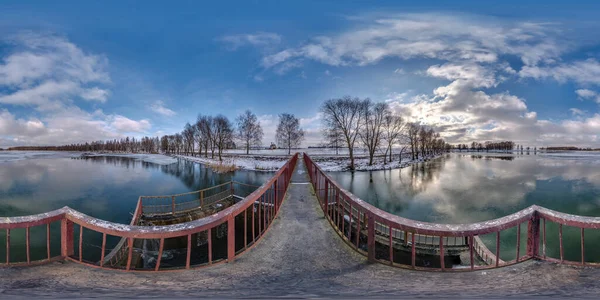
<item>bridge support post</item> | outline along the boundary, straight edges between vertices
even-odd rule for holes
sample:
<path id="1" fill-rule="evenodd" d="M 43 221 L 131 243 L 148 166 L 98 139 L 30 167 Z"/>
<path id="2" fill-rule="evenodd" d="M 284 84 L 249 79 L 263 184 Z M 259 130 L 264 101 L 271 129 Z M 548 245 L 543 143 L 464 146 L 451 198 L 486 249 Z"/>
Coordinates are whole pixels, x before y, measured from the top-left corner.
<path id="1" fill-rule="evenodd" d="M 74 228 L 73 223 L 65 218 L 61 219 L 61 256 L 68 257 L 74 255 Z"/>
<path id="2" fill-rule="evenodd" d="M 529 220 L 528 225 L 527 253 L 527 255 L 536 258 L 539 256 L 539 252 L 540 230 L 540 222 L 538 213 L 534 212 L 532 219 Z"/>
<path id="3" fill-rule="evenodd" d="M 228 255 L 227 258 L 227 262 L 229 263 L 233 262 L 235 255 L 235 216 L 231 215 L 227 222 L 228 229 L 227 227 L 227 245 L 228 243 L 227 250 Z"/>
<path id="4" fill-rule="evenodd" d="M 368 239 L 367 243 L 368 249 L 367 247 L 368 253 L 368 261 L 371 262 L 375 262 L 375 224 L 374 215 L 370 214 L 368 216 Z"/>

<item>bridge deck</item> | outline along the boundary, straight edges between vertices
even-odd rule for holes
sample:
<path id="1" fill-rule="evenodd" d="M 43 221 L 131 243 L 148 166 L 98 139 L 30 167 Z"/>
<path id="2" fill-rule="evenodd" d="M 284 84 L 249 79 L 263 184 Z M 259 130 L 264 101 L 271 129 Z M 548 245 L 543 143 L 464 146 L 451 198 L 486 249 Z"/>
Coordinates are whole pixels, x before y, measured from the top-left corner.
<path id="1" fill-rule="evenodd" d="M 36 267 L 0 269 L 0 296 L 29 298 L 34 296 L 57 297 L 102 297 L 117 296 L 145 298 L 150 297 L 255 297 L 259 298 L 271 296 L 306 297 L 351 297 L 362 296 L 386 298 L 404 298 L 444 296 L 477 297 L 504 297 L 527 298 L 535 295 L 556 296 L 596 296 L 600 291 L 599 285 L 600 269 L 576 268 L 532 261 L 499 269 L 461 273 L 419 272 L 389 267 L 378 263 L 369 264 L 364 257 L 355 252 L 340 239 L 323 216 L 310 184 L 301 184 L 309 181 L 301 158 L 293 175 L 293 184 L 277 218 L 266 235 L 257 246 L 238 258 L 234 263 L 187 271 L 160 273 L 128 273 L 96 269 L 73 263 L 55 263 Z"/>

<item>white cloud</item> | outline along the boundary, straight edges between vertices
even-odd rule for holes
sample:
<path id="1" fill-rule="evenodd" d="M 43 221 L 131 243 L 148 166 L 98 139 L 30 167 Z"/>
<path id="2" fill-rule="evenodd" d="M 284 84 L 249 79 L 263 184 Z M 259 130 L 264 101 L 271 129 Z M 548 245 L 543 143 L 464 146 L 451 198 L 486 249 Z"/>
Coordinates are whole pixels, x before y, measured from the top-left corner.
<path id="1" fill-rule="evenodd" d="M 88 142 L 95 140 L 103 140 L 119 138 L 129 135 L 139 136 L 147 133 L 151 126 L 150 121 L 145 119 L 135 120 L 119 115 L 107 115 L 99 110 L 89 113 L 71 105 L 39 119 L 33 118 L 26 120 L 17 118 L 7 110 L 0 111 L 0 147 L 23 145 L 57 145 Z"/>
<path id="2" fill-rule="evenodd" d="M 594 91 L 587 89 L 579 89 L 575 91 L 578 96 L 580 99 L 591 100 L 595 101 L 600 104 L 600 94 Z"/>
<path id="3" fill-rule="evenodd" d="M 164 105 L 164 102 L 159 100 L 150 105 L 150 109 L 154 112 L 160 114 L 164 116 L 172 116 L 176 115 L 176 112 L 168 108 Z"/>
<path id="4" fill-rule="evenodd" d="M 94 88 L 87 89 L 82 91 L 81 96 L 83 99 L 97 101 L 102 103 L 106 102 L 107 99 L 109 95 L 109 91 L 107 90 L 101 89 L 97 87 L 92 87 Z"/>
<path id="5" fill-rule="evenodd" d="M 24 105 L 33 106 L 40 110 L 53 109 L 61 106 L 61 103 L 70 103 L 76 99 L 80 99 L 96 101 L 103 103 L 108 99 L 109 91 L 100 86 L 110 83 L 110 77 L 106 71 L 107 59 L 100 55 L 88 54 L 72 43 L 61 37 L 52 35 L 47 36 L 31 33 L 22 33 L 11 37 L 10 42 L 12 52 L 2 59 L 0 66 L 0 87 L 6 92 L 0 93 L 0 103 L 12 105 Z"/>
<path id="6" fill-rule="evenodd" d="M 404 69 L 400 68 L 396 68 L 394 71 L 395 74 L 405 74 L 405 73 Z"/>
<path id="7" fill-rule="evenodd" d="M 126 134 L 139 135 L 147 132 L 152 127 L 148 119 L 136 120 L 117 114 L 105 114 L 100 110 L 89 112 L 77 107 L 77 100 L 105 103 L 111 92 L 105 87 L 112 82 L 106 70 L 108 61 L 104 56 L 87 53 L 63 37 L 52 35 L 43 35 L 31 33 L 21 33 L 10 38 L 0 64 L 0 105 L 6 108 L 0 110 L 0 147 L 20 145 L 57 145 L 120 138 Z M 17 117 L 16 111 L 22 112 L 26 117 Z M 35 117 L 32 109 L 37 110 Z"/>
<path id="8" fill-rule="evenodd" d="M 45 125 L 39 120 L 35 119 L 25 120 L 21 119 L 17 119 L 10 113 L 6 110 L 0 110 L 0 136 L 7 135 L 12 135 L 34 137 L 39 136 L 47 132 Z"/>
<path id="9" fill-rule="evenodd" d="M 491 18 L 483 19 L 471 16 L 454 16 L 439 14 L 401 14 L 382 18 L 367 20 L 358 28 L 335 35 L 315 37 L 303 45 L 295 48 L 290 48 L 265 56 L 262 62 L 263 67 L 268 68 L 287 61 L 303 58 L 334 66 L 353 65 L 363 66 L 376 63 L 385 58 L 396 57 L 401 59 L 424 58 L 431 58 L 454 62 L 463 61 L 478 63 L 496 63 L 501 55 L 513 55 L 519 57 L 527 66 L 556 61 L 569 45 L 559 43 L 553 38 L 556 34 L 554 28 L 548 24 L 504 22 Z"/>
<path id="10" fill-rule="evenodd" d="M 115 128 L 118 132 L 123 133 L 143 133 L 147 132 L 147 130 L 151 128 L 150 120 L 145 119 L 137 121 L 133 120 L 123 116 L 117 115 L 113 117 L 113 119 L 110 125 Z"/>
<path id="11" fill-rule="evenodd" d="M 576 108 L 570 108 L 569 111 L 571 111 L 572 115 L 575 116 L 581 116 L 586 114 L 587 112 L 588 111 L 584 111 Z"/>
<path id="12" fill-rule="evenodd" d="M 581 61 L 577 61 L 569 63 L 553 64 L 545 66 L 524 66 L 518 74 L 522 77 L 530 77 L 536 79 L 552 78 L 561 83 L 570 80 L 580 84 L 587 84 L 600 85 L 600 62 L 594 59 L 589 59 Z"/>
<path id="13" fill-rule="evenodd" d="M 493 70 L 473 63 L 460 64 L 450 63 L 440 65 L 435 65 L 431 66 L 427 69 L 426 74 L 433 77 L 443 78 L 449 80 L 454 80 L 459 79 L 465 83 L 477 88 L 482 87 L 489 88 L 497 85 L 495 73 Z"/>
<path id="14" fill-rule="evenodd" d="M 265 32 L 260 32 L 252 34 L 242 34 L 230 35 L 222 37 L 218 40 L 227 44 L 230 50 L 235 50 L 243 46 L 250 45 L 254 46 L 263 47 L 275 45 L 281 43 L 281 36 L 277 34 L 273 33 Z"/>

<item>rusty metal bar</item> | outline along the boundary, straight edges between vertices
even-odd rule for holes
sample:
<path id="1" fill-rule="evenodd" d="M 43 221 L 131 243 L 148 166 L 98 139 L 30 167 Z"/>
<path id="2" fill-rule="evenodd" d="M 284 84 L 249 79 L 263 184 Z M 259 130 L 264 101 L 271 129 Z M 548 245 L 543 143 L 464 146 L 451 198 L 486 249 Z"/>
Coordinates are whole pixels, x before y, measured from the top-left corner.
<path id="1" fill-rule="evenodd" d="M 50 233 L 50 223 L 47 223 L 46 230 L 47 244 L 46 242 L 47 250 L 47 258 L 49 261 L 51 257 L 50 242 L 51 238 Z"/>
<path id="2" fill-rule="evenodd" d="M 187 239 L 187 245 L 186 262 L 186 269 L 189 269 L 190 267 L 191 260 L 192 242 L 192 235 L 190 234 L 188 234 Z"/>
<path id="3" fill-rule="evenodd" d="M 26 256 L 27 264 L 29 264 L 31 263 L 30 256 L 30 228 L 28 225 L 26 228 Z"/>
<path id="4" fill-rule="evenodd" d="M 520 249 L 521 231 L 521 225 L 520 223 L 517 227 L 517 235 L 516 252 L 516 262 L 519 262 L 520 256 Z"/>
<path id="5" fill-rule="evenodd" d="M 329 186 L 329 182 L 326 180 L 324 180 L 324 184 L 325 188 L 324 193 L 324 213 L 327 218 L 329 217 L 329 207 L 328 203 L 329 203 L 328 197 L 329 193 L 328 192 Z"/>
<path id="6" fill-rule="evenodd" d="M 208 229 L 208 263 L 209 265 L 212 264 L 212 228 Z"/>
<path id="7" fill-rule="evenodd" d="M 361 224 L 360 209 L 359 211 L 357 207 L 357 218 L 356 231 L 356 235 L 355 242 L 357 250 L 359 249 L 359 241 L 361 229 Z"/>
<path id="8" fill-rule="evenodd" d="M 374 262 L 376 258 L 375 253 L 376 247 L 375 242 L 376 244 L 375 237 L 375 217 L 374 215 L 370 215 L 369 217 L 368 215 L 368 227 L 367 246 L 368 260 L 372 262 Z"/>
<path id="9" fill-rule="evenodd" d="M 349 221 L 349 225 L 348 227 L 349 231 L 348 236 L 348 240 L 351 244 L 351 239 L 352 225 L 353 215 L 352 202 L 350 202 Z"/>
<path id="10" fill-rule="evenodd" d="M 341 221 L 342 225 L 341 227 L 342 231 L 342 235 L 345 239 L 345 212 L 346 208 L 345 205 L 346 204 L 342 205 L 342 211 L 341 213 L 342 217 Z M 344 197 L 346 197 L 345 195 Z M 345 200 L 344 201 L 345 203 Z"/>
<path id="11" fill-rule="evenodd" d="M 441 270 L 444 271 L 445 269 L 444 251 L 444 247 L 443 238 L 441 235 L 439 238 L 440 257 L 440 262 Z"/>
<path id="12" fill-rule="evenodd" d="M 411 258 L 411 264 L 413 269 L 415 268 L 416 264 L 416 256 L 415 239 L 415 232 L 413 232 L 411 233 L 412 237 L 412 241 Z"/>
<path id="13" fill-rule="evenodd" d="M 128 238 L 128 256 L 126 270 L 129 271 L 131 267 L 132 258 L 133 254 L 133 238 Z M 159 258 L 162 254 L 163 253 L 159 253 Z"/>
<path id="14" fill-rule="evenodd" d="M 160 268 L 160 266 L 163 254 L 164 246 L 164 238 L 161 238 L 160 240 L 159 247 L 159 251 L 156 264 L 155 267 L 155 271 L 158 271 Z M 128 268 L 129 270 L 129 265 L 130 263 L 128 261 Z"/>
<path id="15" fill-rule="evenodd" d="M 393 250 L 392 235 L 393 229 L 392 231 L 392 226 L 388 225 L 389 229 L 389 255 L 390 263 L 392 266 L 394 262 L 393 259 Z"/>
<path id="16" fill-rule="evenodd" d="M 255 222 L 255 208 L 254 204 L 251 205 L 252 211 L 252 237 L 253 243 L 256 239 L 255 230 L 256 225 Z"/>
<path id="17" fill-rule="evenodd" d="M 546 220 L 547 219 L 543 218 L 543 236 L 542 241 L 543 239 L 542 246 L 542 253 L 544 260 L 546 257 Z"/>
<path id="18" fill-rule="evenodd" d="M 247 248 L 247 214 L 248 210 L 246 208 L 244 211 L 244 248 Z"/>
<path id="19" fill-rule="evenodd" d="M 495 264 L 497 268 L 499 266 L 500 256 L 500 231 L 497 231 L 496 238 L 496 260 Z"/>
<path id="20" fill-rule="evenodd" d="M 228 219 L 227 224 L 227 235 L 228 247 L 227 245 L 228 253 L 228 257 L 227 255 L 228 263 L 233 262 L 235 255 L 235 216 L 232 216 Z"/>
<path id="21" fill-rule="evenodd" d="M 474 249 L 473 244 L 474 240 L 474 236 L 469 236 L 469 243 L 470 261 L 470 265 L 472 271 L 474 268 Z"/>
<path id="22" fill-rule="evenodd" d="M 560 254 L 560 259 L 561 263 L 563 262 L 564 258 L 563 239 L 562 230 L 562 224 L 559 224 L 559 236 Z"/>
<path id="23" fill-rule="evenodd" d="M 171 202 L 172 208 L 172 214 L 175 215 L 175 196 L 170 197 L 172 198 L 172 204 Z"/>
<path id="24" fill-rule="evenodd" d="M 73 238 L 74 231 L 73 228 L 73 223 L 65 218 L 61 220 L 61 257 L 68 257 L 74 255 Z"/>
<path id="25" fill-rule="evenodd" d="M 106 233 L 103 233 L 102 243 L 101 258 L 100 263 L 100 267 L 103 267 L 104 263 L 105 254 L 106 248 Z"/>
<path id="26" fill-rule="evenodd" d="M 539 227 L 540 227 L 538 214 L 534 213 L 534 214 L 528 223 L 528 235 L 527 254 L 531 257 L 539 257 Z"/>
<path id="27" fill-rule="evenodd" d="M 335 187 L 336 207 L 337 205 L 336 216 L 336 220 L 337 228 L 339 231 L 340 225 L 340 191 L 338 187 Z"/>
<path id="28" fill-rule="evenodd" d="M 257 219 L 258 227 L 258 235 L 260 236 L 262 233 L 262 224 L 263 222 L 261 217 L 262 205 L 262 197 L 261 195 L 258 199 L 258 221 Z"/>
<path id="29" fill-rule="evenodd" d="M 10 231 L 11 231 L 8 227 L 6 230 L 6 265 L 9 265 L 10 263 Z"/>
<path id="30" fill-rule="evenodd" d="M 84 226 L 80 225 L 79 240 L 79 261 L 82 262 L 82 249 L 83 231 L 83 227 Z"/>
<path id="31" fill-rule="evenodd" d="M 581 262 L 584 266 L 585 264 L 585 243 L 584 232 L 584 228 L 581 228 Z"/>

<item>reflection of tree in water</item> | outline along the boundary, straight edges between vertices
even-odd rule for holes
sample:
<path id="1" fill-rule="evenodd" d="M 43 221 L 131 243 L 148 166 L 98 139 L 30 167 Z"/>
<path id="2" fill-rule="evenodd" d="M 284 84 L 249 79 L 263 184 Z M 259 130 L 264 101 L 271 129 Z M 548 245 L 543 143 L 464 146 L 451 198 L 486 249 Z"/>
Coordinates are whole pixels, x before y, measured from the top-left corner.
<path id="1" fill-rule="evenodd" d="M 136 166 L 140 166 L 145 169 L 157 169 L 161 166 L 156 164 L 142 161 L 127 157 L 109 156 L 96 156 L 92 157 L 85 157 L 79 158 L 93 163 L 104 164 L 127 168 L 135 169 Z"/>
<path id="2" fill-rule="evenodd" d="M 514 160 L 514 156 L 502 156 L 484 155 L 471 155 L 472 160 L 481 159 L 491 160 L 495 159 L 500 160 L 510 161 Z M 462 155 L 460 156 L 464 156 L 466 155 Z"/>
<path id="3" fill-rule="evenodd" d="M 416 195 L 426 190 L 430 183 L 437 179 L 442 169 L 444 168 L 446 161 L 445 159 L 436 159 L 436 160 L 420 163 L 409 168 L 410 174 L 410 182 L 408 182 L 408 189 L 405 189 L 409 192 L 411 197 Z"/>
<path id="4" fill-rule="evenodd" d="M 193 190 L 197 190 L 220 184 L 229 181 L 232 175 L 224 174 L 218 174 L 213 172 L 208 168 L 196 163 L 183 160 L 179 160 L 177 163 L 161 166 L 161 171 L 167 174 L 177 177 L 189 188 Z"/>

